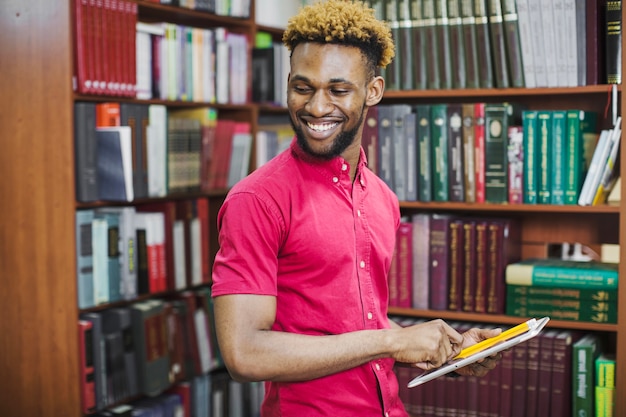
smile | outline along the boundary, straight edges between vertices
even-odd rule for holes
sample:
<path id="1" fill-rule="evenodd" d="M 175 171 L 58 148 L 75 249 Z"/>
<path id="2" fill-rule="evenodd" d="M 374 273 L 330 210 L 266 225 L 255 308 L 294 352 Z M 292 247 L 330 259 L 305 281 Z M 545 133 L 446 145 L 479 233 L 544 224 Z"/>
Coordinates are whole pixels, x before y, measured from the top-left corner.
<path id="1" fill-rule="evenodd" d="M 333 123 L 311 124 L 313 123 L 307 122 L 307 126 L 312 130 L 313 130 L 317 132 L 322 132 L 330 130 L 337 126 L 338 124 L 337 122 Z"/>

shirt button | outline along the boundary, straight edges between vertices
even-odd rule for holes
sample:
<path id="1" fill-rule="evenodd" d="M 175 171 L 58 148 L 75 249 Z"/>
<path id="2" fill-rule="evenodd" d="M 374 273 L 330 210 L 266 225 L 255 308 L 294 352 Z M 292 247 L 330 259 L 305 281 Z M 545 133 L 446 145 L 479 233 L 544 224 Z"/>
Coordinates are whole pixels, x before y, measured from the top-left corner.
<path id="1" fill-rule="evenodd" d="M 342 168 L 341 166 L 342 171 L 346 171 L 348 167 L 347 168 L 347 164 L 343 163 L 345 164 L 342 164 Z"/>
<path id="2" fill-rule="evenodd" d="M 361 178 L 360 183 L 363 187 L 364 185 L 364 180 L 362 179 Z"/>
<path id="3" fill-rule="evenodd" d="M 357 214 L 359 218 L 361 215 L 361 214 L 360 210 L 357 210 Z"/>
<path id="4" fill-rule="evenodd" d="M 373 316 L 374 315 L 370 312 L 368 312 L 367 316 L 369 320 L 372 320 Z"/>
<path id="5" fill-rule="evenodd" d="M 340 180 L 336 177 L 333 177 L 332 180 L 335 184 L 336 183 Z"/>
<path id="6" fill-rule="evenodd" d="M 389 412 L 386 412 L 385 415 L 385 417 L 389 417 Z"/>
<path id="7" fill-rule="evenodd" d="M 376 364 L 375 365 L 376 370 L 380 371 L 380 366 L 378 363 Z"/>
<path id="8" fill-rule="evenodd" d="M 365 262 L 363 261 L 362 260 L 359 264 L 361 268 L 364 268 L 365 266 Z"/>

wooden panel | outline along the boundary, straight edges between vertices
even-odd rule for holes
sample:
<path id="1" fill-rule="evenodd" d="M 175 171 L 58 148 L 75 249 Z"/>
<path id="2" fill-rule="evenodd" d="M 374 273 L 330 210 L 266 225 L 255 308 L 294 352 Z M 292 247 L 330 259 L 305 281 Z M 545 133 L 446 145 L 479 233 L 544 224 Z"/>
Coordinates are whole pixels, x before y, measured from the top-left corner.
<path id="1" fill-rule="evenodd" d="M 0 138 L 2 145 L 0 156 L 0 263 L 2 313 L 0 317 L 0 372 L 2 381 L 0 392 L 0 416 L 79 416 L 79 403 L 76 316 L 77 318 L 74 252 L 74 207 L 71 68 L 70 2 L 58 0 L 4 0 L 0 12 L 0 27 L 4 28 L 0 41 L 0 88 L 3 98 L 0 108 Z"/>

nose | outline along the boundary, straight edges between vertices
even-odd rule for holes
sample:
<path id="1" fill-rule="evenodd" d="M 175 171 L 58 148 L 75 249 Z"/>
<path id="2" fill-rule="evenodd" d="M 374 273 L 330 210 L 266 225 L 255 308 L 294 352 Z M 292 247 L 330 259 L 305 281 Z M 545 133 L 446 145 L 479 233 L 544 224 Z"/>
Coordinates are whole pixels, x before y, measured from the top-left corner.
<path id="1" fill-rule="evenodd" d="M 306 111 L 313 116 L 320 117 L 325 115 L 332 111 L 332 104 L 327 92 L 321 89 L 314 92 L 310 97 L 305 106 Z"/>

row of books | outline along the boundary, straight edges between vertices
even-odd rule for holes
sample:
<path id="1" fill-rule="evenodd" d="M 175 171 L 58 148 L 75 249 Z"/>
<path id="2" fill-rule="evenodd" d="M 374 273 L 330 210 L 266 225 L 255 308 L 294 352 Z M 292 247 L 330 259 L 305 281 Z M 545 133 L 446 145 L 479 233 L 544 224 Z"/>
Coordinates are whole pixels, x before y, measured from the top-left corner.
<path id="1" fill-rule="evenodd" d="M 579 204 L 588 170 L 591 174 L 605 169 L 605 185 L 594 204 L 604 203 L 617 177 L 614 167 L 619 143 L 619 122 L 616 128 L 601 135 L 597 134 L 597 113 L 578 109 L 560 110 L 526 110 L 522 105 L 510 103 L 444 103 L 415 105 L 401 104 L 380 105 L 369 109 L 363 135 L 363 146 L 367 153 L 369 165 L 403 201 L 444 201 L 479 203 L 550 204 Z M 603 159 L 592 165 L 597 139 L 606 134 L 606 147 L 600 148 L 606 153 Z"/>
<path id="2" fill-rule="evenodd" d="M 153 3 L 169 5 L 217 14 L 216 15 L 246 18 L 250 16 L 250 0 L 169 0 L 146 0 Z"/>
<path id="3" fill-rule="evenodd" d="M 520 317 L 547 315 L 555 319 L 605 323 L 617 323 L 618 303 L 617 297 L 618 287 L 618 264 L 595 261 L 579 261 L 550 258 L 543 259 L 528 259 L 507 265 L 505 273 L 506 291 L 506 314 Z"/>
<path id="4" fill-rule="evenodd" d="M 560 0 L 555 2 L 534 0 L 426 0 L 414 2 L 410 0 L 372 0 L 368 2 L 374 9 L 378 18 L 389 21 L 397 51 L 394 61 L 384 72 L 389 90 L 439 89 L 580 86 L 610 82 L 619 83 L 614 73 L 619 67 L 617 58 L 619 45 L 606 32 L 609 9 L 605 1 Z M 605 69 L 605 56 L 612 56 Z M 615 15 L 621 20 L 621 14 L 618 10 Z"/>
<path id="5" fill-rule="evenodd" d="M 507 265 L 520 260 L 520 228 L 518 222 L 510 218 L 462 216 L 458 215 L 417 213 L 410 217 L 403 217 L 397 235 L 396 249 L 389 275 L 389 305 L 404 308 L 459 311 L 480 313 L 505 314 L 505 271 Z"/>
<path id="6" fill-rule="evenodd" d="M 257 36 L 257 41 L 252 51 L 252 101 L 256 103 L 287 107 L 287 82 L 290 69 L 289 52 L 283 44 L 269 40 L 259 40 L 266 38 Z"/>
<path id="7" fill-rule="evenodd" d="M 288 120 L 288 116 L 277 116 L 261 115 L 259 119 L 258 129 L 255 138 L 255 154 L 256 168 L 261 166 L 280 153 L 289 147 L 294 137 L 295 133 L 292 126 Z"/>
<path id="8" fill-rule="evenodd" d="M 84 413 L 89 413 L 144 396 L 154 397 L 170 391 L 175 385 L 194 385 L 197 377 L 214 378 L 223 365 L 216 339 L 211 295 L 209 287 L 203 287 L 190 291 L 184 291 L 163 299 L 158 298 L 135 302 L 127 306 L 82 313 L 79 318 L 78 325 L 80 340 L 81 395 Z M 211 387 L 198 387 L 205 397 L 210 397 Z M 214 390 L 218 389 L 218 383 L 214 383 Z"/>
<path id="9" fill-rule="evenodd" d="M 81 94 L 116 96 L 145 99 L 156 98 L 173 101 L 177 100 L 228 104 L 241 104 L 249 102 L 248 73 L 249 65 L 248 40 L 245 35 L 232 32 L 225 27 L 197 28 L 169 23 L 146 23 L 137 21 L 138 3 L 124 0 L 99 1 L 95 0 L 80 0 L 75 2 L 75 49 L 74 90 Z"/>
<path id="10" fill-rule="evenodd" d="M 248 79 L 249 58 L 248 53 L 248 38 L 244 35 L 230 31 L 224 27 L 206 28 L 191 27 L 169 23 L 146 23 L 138 22 L 136 40 L 137 48 L 136 66 L 137 90 L 137 98 L 144 99 L 156 98 L 173 101 L 177 100 L 226 104 L 243 104 L 249 102 Z"/>
<path id="11" fill-rule="evenodd" d="M 180 193 L 217 189 L 230 187 L 248 174 L 252 147 L 252 137 L 250 123 L 218 118 L 216 109 L 210 108 L 168 110 L 165 105 L 152 104 L 106 102 L 100 103 L 75 102 L 76 200 L 80 202 L 107 201 L 130 201 L 151 197 L 160 197 Z"/>
<path id="12" fill-rule="evenodd" d="M 547 329 L 536 337 L 505 351 L 499 364 L 484 377 L 473 377 L 463 376 L 456 378 L 441 377 L 414 388 L 408 389 L 406 384 L 415 376 L 414 368 L 398 366 L 396 370 L 400 385 L 400 397 L 411 415 L 427 417 L 443 415 L 461 415 L 535 417 L 565 417 L 585 415 L 613 415 L 596 413 L 596 407 L 605 406 L 604 398 L 609 397 L 614 389 L 614 356 L 604 350 L 602 340 L 595 333 L 582 333 L 578 331 Z M 462 333 L 472 327 L 486 327 L 482 325 L 463 323 L 450 323 L 457 330 Z M 414 319 L 398 320 L 403 325 L 420 323 Z M 601 378 L 605 386 L 602 391 L 596 388 Z M 610 411 L 610 400 L 606 409 Z"/>
<path id="13" fill-rule="evenodd" d="M 174 201 L 162 201 L 127 207 L 100 207 L 96 209 L 82 209 L 76 211 L 76 226 L 78 307 L 84 309 L 121 300 L 132 300 L 141 295 L 162 293 L 210 283 L 209 203 L 206 197 Z"/>

